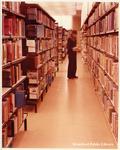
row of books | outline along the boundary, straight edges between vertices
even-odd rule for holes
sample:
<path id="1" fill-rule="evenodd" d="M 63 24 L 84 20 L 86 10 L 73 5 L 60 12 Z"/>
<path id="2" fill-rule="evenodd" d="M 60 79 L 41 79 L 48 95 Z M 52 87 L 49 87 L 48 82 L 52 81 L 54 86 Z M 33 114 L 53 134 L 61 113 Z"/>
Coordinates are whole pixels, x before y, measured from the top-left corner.
<path id="1" fill-rule="evenodd" d="M 99 51 L 97 51 L 93 49 L 95 48 L 89 47 L 89 55 L 91 55 L 91 56 L 96 62 L 98 64 L 105 70 L 105 74 L 106 72 L 117 85 L 118 83 L 118 62 L 116 62 L 111 58 L 106 57 L 103 53 L 97 52 Z"/>
<path id="2" fill-rule="evenodd" d="M 38 73 L 34 72 L 30 72 L 29 75 L 29 88 L 28 86 L 29 92 L 29 99 L 34 100 L 39 99 L 41 94 L 44 89 L 45 89 L 46 85 L 51 84 L 53 75 L 51 74 L 55 71 L 54 70 L 53 66 L 49 66 L 49 70 L 45 69 L 47 68 L 47 64 L 46 67 L 44 69 L 44 74 L 47 74 L 42 77 L 42 80 L 39 81 L 41 82 L 37 85 L 34 83 L 38 83 L 38 80 L 41 76 L 41 74 L 39 78 L 39 76 Z M 51 64 L 54 65 L 54 64 L 55 63 Z"/>
<path id="3" fill-rule="evenodd" d="M 42 79 L 43 79 L 44 75 L 45 75 L 49 72 L 53 72 L 52 71 L 54 72 L 55 65 L 55 61 L 51 61 L 53 60 L 49 61 L 46 65 L 44 65 L 39 69 L 36 71 L 29 70 L 27 74 L 27 76 L 29 80 L 29 84 L 39 84 Z"/>
<path id="4" fill-rule="evenodd" d="M 43 67 L 42 67 L 36 71 L 29 71 L 27 72 L 27 76 L 29 80 L 29 84 L 39 84 L 40 82 L 43 78 L 43 70 L 44 72 Z"/>
<path id="5" fill-rule="evenodd" d="M 4 98 L 2 102 L 2 121 L 3 123 L 8 121 L 9 120 L 12 113 L 14 113 L 14 110 L 15 112 L 17 108 L 21 108 L 21 107 L 25 106 L 26 102 L 25 101 L 25 91 L 23 90 L 18 89 L 20 90 L 15 90 L 15 93 L 11 93 Z"/>
<path id="6" fill-rule="evenodd" d="M 93 84 L 97 85 L 96 86 L 96 90 L 97 88 L 101 96 L 101 100 L 103 101 L 103 96 L 104 94 L 108 96 L 107 97 L 114 108 L 114 111 L 118 112 L 118 90 L 114 85 L 112 81 L 111 83 L 111 79 L 110 81 L 107 76 L 105 76 L 104 72 L 99 68 L 98 67 L 96 63 L 90 58 L 88 60 L 90 67 L 90 69 L 94 79 L 94 82 L 97 82 Z"/>
<path id="7" fill-rule="evenodd" d="M 99 69 L 99 80 L 102 85 L 104 88 L 105 92 L 109 98 L 109 99 L 112 103 L 114 107 L 114 111 L 115 109 L 118 113 L 118 90 L 114 85 L 107 77 L 108 76 L 105 76 L 103 72 Z"/>
<path id="8" fill-rule="evenodd" d="M 104 94 L 103 99 L 104 109 L 106 113 L 106 115 L 110 124 L 112 128 L 112 130 L 117 140 L 118 138 L 118 115 L 115 111 L 114 108 L 108 99 L 109 98 L 105 95 Z"/>
<path id="9" fill-rule="evenodd" d="M 52 38 L 53 34 L 54 31 L 48 28 L 43 25 L 33 25 L 29 24 L 31 25 L 26 25 L 26 36 L 32 38 L 32 37 L 35 38 L 33 37 L 44 38 Z"/>
<path id="10" fill-rule="evenodd" d="M 5 36 L 25 36 L 25 23 L 23 19 L 18 18 L 15 16 L 9 16 L 5 14 L 2 14 L 2 35 Z"/>
<path id="11" fill-rule="evenodd" d="M 31 52 L 34 53 L 32 52 L 37 52 L 37 53 L 42 51 L 50 49 L 54 47 L 54 40 L 52 39 L 39 39 L 35 40 L 27 40 L 26 45 L 29 53 Z"/>
<path id="12" fill-rule="evenodd" d="M 40 67 L 39 66 L 44 64 L 45 63 L 50 60 L 51 56 L 51 51 L 49 50 L 47 51 L 46 51 L 43 53 L 39 55 L 34 56 L 30 55 L 29 54 L 27 61 L 26 59 L 26 64 L 28 69 L 32 69 L 32 70 L 36 68 L 36 69 Z"/>
<path id="13" fill-rule="evenodd" d="M 15 41 L 6 41 L 2 43 L 2 64 L 7 64 L 5 63 L 11 62 L 22 57 L 22 40 L 17 40 Z"/>
<path id="14" fill-rule="evenodd" d="M 109 122 L 111 126 L 111 128 L 115 136 L 116 140 L 118 139 L 118 32 L 115 31 L 118 31 L 118 8 L 117 3 L 111 2 L 101 2 L 93 8 L 93 10 L 89 15 L 89 17 L 85 23 L 82 29 L 83 30 L 83 34 L 86 38 L 85 42 L 83 43 L 86 43 L 85 49 L 86 47 L 87 55 L 87 61 L 93 80 L 95 86 L 95 90 L 96 90 L 99 96 L 99 98 L 102 102 L 104 107 L 103 107 Z"/>
<path id="15" fill-rule="evenodd" d="M 29 85 L 28 90 L 29 88 L 29 99 L 39 99 L 41 94 L 41 88 L 40 83 L 39 85 L 35 86 L 37 85 L 31 85 L 33 86 Z"/>
<path id="16" fill-rule="evenodd" d="M 94 11 L 94 12 L 90 17 L 88 21 L 88 25 L 90 25 L 105 14 L 107 12 L 118 4 L 119 3 L 111 2 L 112 3 L 105 2 L 101 2 Z M 115 11 L 115 13 L 118 13 L 118 7 Z M 117 19 L 116 17 L 115 19 Z M 109 14 L 108 15 L 109 17 Z"/>
<path id="17" fill-rule="evenodd" d="M 53 29 L 54 29 L 54 21 L 46 14 L 42 11 L 42 8 L 41 10 L 36 7 L 27 7 L 27 13 L 26 11 L 27 15 L 27 19 L 33 21 L 39 22 L 42 23 L 47 26 Z"/>
<path id="18" fill-rule="evenodd" d="M 63 38 L 62 34 L 63 36 L 63 28 L 62 27 L 58 27 L 58 57 L 60 61 L 62 60 L 62 56 L 63 52 L 62 54 L 63 46 L 63 41 L 62 36 Z"/>
<path id="19" fill-rule="evenodd" d="M 51 55 L 50 53 L 51 58 L 54 57 L 58 56 L 57 55 L 57 48 L 56 47 L 52 49 L 51 50 Z"/>
<path id="20" fill-rule="evenodd" d="M 20 4 L 22 3 L 18 2 L 12 2 L 6 1 L 2 1 L 2 8 L 7 8 L 7 9 L 16 13 L 20 13 Z"/>
<path id="21" fill-rule="evenodd" d="M 111 9 L 119 3 L 115 2 L 108 2 L 110 3 L 106 2 L 101 2 L 97 8 L 95 9 L 98 9 L 98 14 L 99 12 L 98 16 L 102 16 L 103 15 Z M 96 13 L 95 12 L 95 14 L 96 14 Z"/>
<path id="22" fill-rule="evenodd" d="M 58 29 L 58 33 L 61 33 L 61 35 L 63 31 L 63 27 L 59 26 Z"/>
<path id="23" fill-rule="evenodd" d="M 22 74 L 21 65 L 22 64 L 17 64 L 8 68 L 6 68 L 2 70 L 2 87 L 10 87 L 16 83 L 20 78 Z"/>
<path id="24" fill-rule="evenodd" d="M 104 73 L 103 70 L 102 71 L 100 67 L 97 67 L 99 66 L 95 63 L 98 61 L 94 62 L 94 60 L 92 58 L 94 57 L 90 56 L 92 57 L 88 59 L 90 66 L 91 66 L 91 70 L 94 72 L 94 76 L 96 76 L 99 80 L 103 87 L 104 87 L 105 91 L 109 97 L 112 102 L 113 100 L 113 103 L 115 107 L 116 111 L 118 106 L 117 104 L 118 100 L 118 90 L 114 85 L 112 81 L 108 78 L 109 77 L 105 75 L 105 71 Z M 114 73 L 115 74 L 114 77 L 117 78 L 117 82 L 118 80 L 118 69 L 116 69 Z"/>
<path id="25" fill-rule="evenodd" d="M 24 84 L 25 78 L 26 77 L 22 78 L 23 73 L 22 71 L 23 53 L 22 49 L 23 43 L 23 38 L 25 38 L 25 19 L 23 15 L 21 15 L 20 9 L 21 3 L 19 2 L 14 2 L 4 1 L 6 2 L 2 2 L 2 51 L 2 65 L 3 63 L 2 70 L 2 87 L 3 91 L 2 106 L 2 143 L 3 141 L 2 146 L 5 147 L 9 147 L 12 143 L 15 136 L 18 132 L 19 129 L 22 124 L 23 120 L 23 108 L 26 104 L 26 91 L 24 88 Z"/>
<path id="26" fill-rule="evenodd" d="M 109 35 L 107 36 L 100 36 L 92 37 L 88 37 L 88 43 L 89 45 L 101 50 L 102 51 L 106 52 L 106 53 L 111 55 L 117 58 L 118 56 L 118 36 L 116 35 Z"/>
<path id="27" fill-rule="evenodd" d="M 19 108 L 16 113 L 16 114 L 13 115 L 12 118 L 11 118 L 6 126 L 2 128 L 2 146 L 5 147 L 6 147 L 9 141 L 10 137 L 14 137 L 18 132 L 19 128 L 21 125 L 23 121 L 23 109 L 21 108 Z"/>
<path id="28" fill-rule="evenodd" d="M 93 25 L 91 26 L 87 32 L 88 35 L 92 35 L 102 33 L 110 32 L 111 31 L 118 30 L 119 28 L 119 26 L 118 21 L 119 23 L 118 18 L 118 11 L 117 13 L 118 9 L 118 8 L 114 11 L 113 11 L 109 14 L 103 18 L 99 20 Z"/>

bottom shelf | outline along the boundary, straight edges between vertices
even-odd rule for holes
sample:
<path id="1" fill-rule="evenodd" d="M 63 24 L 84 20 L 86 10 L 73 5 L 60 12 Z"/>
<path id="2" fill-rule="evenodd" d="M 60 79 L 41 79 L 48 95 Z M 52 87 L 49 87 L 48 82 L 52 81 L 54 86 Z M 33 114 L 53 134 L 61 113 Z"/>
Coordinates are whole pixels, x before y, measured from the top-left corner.
<path id="1" fill-rule="evenodd" d="M 37 105 L 40 99 L 42 102 L 43 100 L 44 93 L 47 93 L 49 85 L 50 87 L 56 75 L 56 72 L 54 72 L 52 78 L 51 82 L 50 83 L 46 83 L 46 84 L 42 90 L 41 91 L 40 97 L 37 99 L 27 99 L 27 105 L 33 105 L 35 108 L 35 113 L 37 113 Z"/>
<path id="2" fill-rule="evenodd" d="M 105 106 L 105 104 L 103 103 L 99 94 L 99 91 L 95 89 L 96 93 L 95 91 L 97 97 L 98 97 L 99 102 L 100 104 L 103 108 L 105 118 L 109 128 L 112 134 L 116 144 L 118 143 L 117 139 L 113 132 L 112 127 L 109 121 L 107 116 L 107 112 L 104 110 Z M 95 76 L 95 78 L 98 82 L 102 88 L 103 89 L 102 85 L 99 80 L 99 78 L 98 80 Z M 97 82 L 94 80 L 93 78 L 93 82 Z M 105 91 L 104 90 L 104 92 L 105 92 Z"/>
<path id="3" fill-rule="evenodd" d="M 24 122 L 24 131 L 28 130 L 27 129 L 27 119 L 28 113 L 24 113 L 24 117 L 22 123 L 18 129 L 19 130 L 23 124 Z M 12 147 L 12 143 L 15 137 L 15 134 L 14 137 L 7 137 L 8 142 L 4 148 L 8 148 Z M 18 132 L 19 132 L 19 131 L 18 130 Z"/>

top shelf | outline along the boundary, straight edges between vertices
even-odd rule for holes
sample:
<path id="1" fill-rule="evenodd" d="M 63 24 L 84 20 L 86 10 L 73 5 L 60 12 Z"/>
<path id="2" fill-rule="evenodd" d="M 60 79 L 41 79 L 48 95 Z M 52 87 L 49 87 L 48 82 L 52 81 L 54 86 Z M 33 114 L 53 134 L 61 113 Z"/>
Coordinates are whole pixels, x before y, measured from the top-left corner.
<path id="1" fill-rule="evenodd" d="M 55 19 L 51 17 L 48 13 L 48 12 L 45 11 L 40 5 L 36 4 L 26 4 L 27 5 L 31 8 L 37 7 L 36 8 L 40 10 L 41 10 L 50 18 L 54 21 L 55 21 Z M 22 2 L 23 3 L 25 4 L 26 3 Z"/>
<path id="2" fill-rule="evenodd" d="M 90 27 L 96 23 L 98 21 L 103 18 L 116 8 L 120 5 L 118 4 L 114 4 L 116 5 L 112 7 L 101 16 L 98 16 L 100 17 L 96 20 L 90 25 L 88 26 Z M 92 8 L 90 12 L 84 22 L 81 28 L 81 30 L 82 30 L 84 26 L 87 22 L 90 17 L 94 12 L 97 7 L 98 7 L 101 2 L 96 2 Z"/>
<path id="3" fill-rule="evenodd" d="M 81 28 L 82 29 L 84 25 L 88 20 L 90 16 L 94 13 L 95 9 L 99 6 L 100 2 L 95 2 L 95 3 L 87 17 L 84 22 Z"/>
<path id="4" fill-rule="evenodd" d="M 49 29 L 54 30 L 54 28 L 52 28 L 49 26 L 39 21 L 35 20 L 30 20 L 26 19 L 26 24 L 29 24 L 27 25 L 32 24 L 43 25 L 45 27 Z"/>
<path id="5" fill-rule="evenodd" d="M 97 22 L 106 16 L 112 11 L 119 6 L 118 5 L 117 3 L 116 5 L 111 8 L 106 12 L 102 15 L 100 16 L 98 16 L 100 17 L 96 20 L 90 25 L 87 27 L 89 28 L 95 24 L 97 23 L 95 22 Z"/>
<path id="6" fill-rule="evenodd" d="M 24 19 L 25 17 L 25 16 L 19 13 L 17 13 L 13 11 L 8 9 L 9 8 L 2 7 L 2 12 L 6 13 L 10 15 L 14 15 L 20 18 Z"/>

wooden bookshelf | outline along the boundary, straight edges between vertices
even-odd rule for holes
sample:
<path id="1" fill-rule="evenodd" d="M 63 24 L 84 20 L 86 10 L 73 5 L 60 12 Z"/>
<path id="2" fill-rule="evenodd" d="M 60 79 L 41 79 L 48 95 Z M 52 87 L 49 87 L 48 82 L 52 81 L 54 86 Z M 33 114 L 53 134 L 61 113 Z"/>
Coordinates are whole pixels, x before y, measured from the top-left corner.
<path id="1" fill-rule="evenodd" d="M 28 94 L 26 93 L 25 93 L 25 89 L 23 90 L 25 82 L 26 82 L 26 75 L 23 75 L 22 70 L 22 65 L 25 60 L 27 57 L 23 55 L 22 42 L 22 41 L 25 37 L 24 26 L 24 22 L 25 16 L 20 13 L 20 3 L 18 2 L 4 2 L 3 0 L 2 5 L 2 20 L 3 18 L 2 25 L 2 53 L 2 70 L 3 74 L 2 79 L 2 147 L 5 148 L 12 147 L 12 145 L 15 135 L 20 131 L 17 131 L 19 124 L 23 124 L 22 119 L 22 118 L 24 114 L 23 108 L 26 104 L 20 105 L 18 103 L 18 99 L 17 92 L 21 91 L 20 95 L 19 96 L 22 94 Z M 21 96 L 21 102 L 23 100 L 25 103 L 25 99 L 24 97 L 22 98 Z M 14 5 L 11 4 L 13 3 Z M 26 120 L 25 123 L 27 122 Z"/>
<path id="2" fill-rule="evenodd" d="M 61 61 L 62 62 L 65 58 L 67 54 L 67 46 L 68 32 L 66 29 L 61 26 L 58 26 L 58 49 L 59 61 Z"/>
<path id="3" fill-rule="evenodd" d="M 94 82 L 95 90 L 98 94 L 99 99 L 102 104 L 104 111 L 112 132 L 115 138 L 117 144 L 118 138 L 118 91 L 119 87 L 118 80 L 118 64 L 119 60 L 118 49 L 118 33 L 119 35 L 118 21 L 119 15 L 118 10 L 119 4 L 114 2 L 96 2 L 88 15 L 81 29 L 85 42 L 84 41 L 85 44 L 84 49 L 85 47 L 87 54 L 86 52 L 87 63 Z"/>
<path id="4" fill-rule="evenodd" d="M 55 20 L 42 8 L 39 5 L 35 4 L 29 4 L 22 2 L 21 7 L 21 11 L 25 17 L 26 34 L 26 38 L 24 44 L 24 49 L 27 56 L 27 58 L 24 64 L 24 71 L 25 73 L 26 71 L 28 80 L 27 85 L 29 93 L 29 95 L 27 101 L 28 106 L 29 104 L 35 106 L 35 112 L 37 112 L 37 105 L 40 100 L 43 100 L 43 94 L 48 91 L 44 89 L 47 89 L 51 83 L 53 78 L 55 77 L 55 73 L 57 69 L 58 64 L 56 63 L 57 59 L 57 54 L 58 56 L 57 49 L 55 43 L 56 43 L 55 28 Z"/>

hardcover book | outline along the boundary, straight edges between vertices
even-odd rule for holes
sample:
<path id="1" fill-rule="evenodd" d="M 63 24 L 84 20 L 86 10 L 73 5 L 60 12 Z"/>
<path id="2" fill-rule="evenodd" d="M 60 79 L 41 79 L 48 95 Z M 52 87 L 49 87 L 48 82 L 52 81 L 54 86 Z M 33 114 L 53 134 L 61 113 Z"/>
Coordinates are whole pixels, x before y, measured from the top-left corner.
<path id="1" fill-rule="evenodd" d="M 19 108 L 24 107 L 26 103 L 25 96 L 25 91 L 20 90 L 16 90 L 15 93 L 15 107 Z"/>

